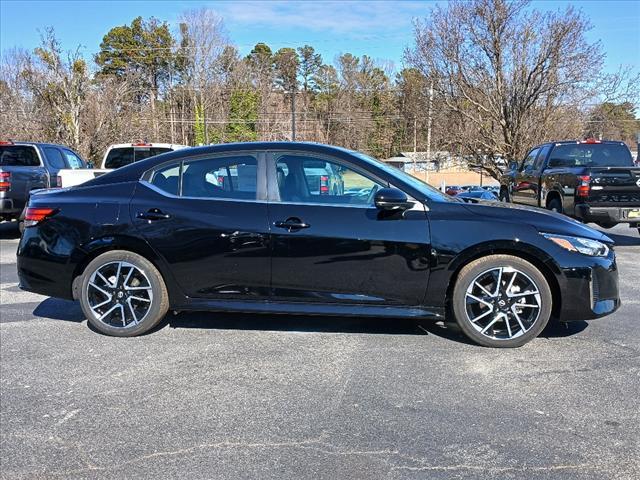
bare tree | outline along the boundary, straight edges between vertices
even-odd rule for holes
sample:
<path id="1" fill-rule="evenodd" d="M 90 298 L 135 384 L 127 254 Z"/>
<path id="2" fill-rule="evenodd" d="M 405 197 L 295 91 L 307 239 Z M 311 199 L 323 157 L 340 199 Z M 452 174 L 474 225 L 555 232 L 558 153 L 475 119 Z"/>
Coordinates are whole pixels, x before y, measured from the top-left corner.
<path id="1" fill-rule="evenodd" d="M 78 49 L 65 55 L 62 51 L 59 41 L 55 37 L 53 29 L 49 28 L 43 33 L 41 46 L 35 49 L 35 58 L 29 56 L 29 61 L 24 71 L 25 78 L 28 86 L 35 96 L 35 100 L 51 111 L 50 125 L 57 140 L 79 150 L 81 143 L 81 116 L 89 83 L 87 66 Z"/>
<path id="2" fill-rule="evenodd" d="M 436 6 L 429 20 L 415 24 L 415 46 L 405 54 L 408 60 L 426 76 L 434 79 L 436 91 L 446 107 L 459 118 L 465 135 L 461 135 L 461 147 L 466 154 L 494 158 L 499 155 L 512 159 L 520 158 L 554 119 L 558 108 L 593 81 L 599 72 L 603 59 L 599 44 L 589 43 L 584 36 L 590 25 L 583 15 L 570 7 L 563 11 L 543 13 L 528 9 L 529 1 L 485 0 L 453 0 L 444 7 Z M 500 174 L 495 162 L 489 161 L 486 168 L 495 176 Z"/>
<path id="3" fill-rule="evenodd" d="M 221 57 L 229 43 L 222 18 L 210 9 L 203 8 L 196 10 L 191 10 L 182 14 L 180 22 L 182 38 L 181 53 L 186 61 L 184 65 L 184 76 L 186 85 L 191 89 L 194 108 L 202 118 L 202 138 L 198 139 L 198 143 L 209 143 L 209 129 L 206 120 L 213 110 L 216 101 L 220 96 Z"/>

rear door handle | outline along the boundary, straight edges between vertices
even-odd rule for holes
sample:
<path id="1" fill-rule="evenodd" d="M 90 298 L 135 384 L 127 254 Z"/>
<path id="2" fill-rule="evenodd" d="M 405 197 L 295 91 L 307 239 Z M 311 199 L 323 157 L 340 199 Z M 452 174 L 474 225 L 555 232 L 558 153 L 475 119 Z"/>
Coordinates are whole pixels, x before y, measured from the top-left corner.
<path id="1" fill-rule="evenodd" d="M 297 218 L 293 217 L 283 221 L 277 221 L 273 224 L 279 228 L 287 229 L 289 232 L 298 230 L 303 229 L 309 228 L 310 224 L 305 223 Z"/>
<path id="2" fill-rule="evenodd" d="M 160 209 L 154 208 L 144 212 L 140 212 L 136 214 L 137 218 L 151 221 L 171 218 L 171 215 L 163 212 Z"/>

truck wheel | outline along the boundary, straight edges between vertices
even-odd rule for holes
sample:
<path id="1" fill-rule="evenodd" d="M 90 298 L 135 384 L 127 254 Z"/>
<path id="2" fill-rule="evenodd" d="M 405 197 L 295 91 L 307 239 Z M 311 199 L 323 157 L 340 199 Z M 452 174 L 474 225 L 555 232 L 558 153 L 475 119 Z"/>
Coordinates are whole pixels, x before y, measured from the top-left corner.
<path id="1" fill-rule="evenodd" d="M 562 214 L 563 212 L 563 208 L 562 203 L 560 199 L 556 197 L 553 197 L 549 202 L 547 206 L 548 209 Z"/>

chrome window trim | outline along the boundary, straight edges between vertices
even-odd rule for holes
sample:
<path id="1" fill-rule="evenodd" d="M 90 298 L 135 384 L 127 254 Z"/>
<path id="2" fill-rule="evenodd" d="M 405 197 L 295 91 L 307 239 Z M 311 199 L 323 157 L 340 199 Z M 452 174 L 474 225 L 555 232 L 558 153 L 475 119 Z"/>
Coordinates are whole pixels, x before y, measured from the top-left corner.
<path id="1" fill-rule="evenodd" d="M 160 189 L 146 180 L 139 180 L 139 183 L 161 195 L 165 196 L 165 197 L 177 200 L 198 200 L 215 201 L 232 202 L 255 203 L 259 203 L 264 204 L 269 203 L 265 200 L 261 199 L 239 199 L 219 197 L 193 197 L 177 196 Z"/>
<path id="2" fill-rule="evenodd" d="M 266 161 L 266 152 L 262 150 L 239 150 L 241 151 L 222 152 L 211 154 L 202 154 L 191 156 L 181 157 L 177 159 L 172 159 L 157 165 L 144 172 L 140 177 L 138 181 L 148 186 L 154 190 L 170 198 L 208 200 L 236 201 L 247 202 L 254 202 L 258 201 L 262 203 L 267 197 L 267 191 L 265 167 Z M 256 194 L 255 199 L 238 199 L 218 197 L 202 197 L 186 196 L 182 195 L 182 177 L 185 163 L 188 162 L 210 160 L 218 158 L 234 157 L 249 156 L 255 158 L 257 167 L 256 172 Z M 159 189 L 151 183 L 156 173 L 172 165 L 179 168 L 179 184 L 177 196 Z M 265 179 L 263 182 L 260 181 L 261 177 Z"/>

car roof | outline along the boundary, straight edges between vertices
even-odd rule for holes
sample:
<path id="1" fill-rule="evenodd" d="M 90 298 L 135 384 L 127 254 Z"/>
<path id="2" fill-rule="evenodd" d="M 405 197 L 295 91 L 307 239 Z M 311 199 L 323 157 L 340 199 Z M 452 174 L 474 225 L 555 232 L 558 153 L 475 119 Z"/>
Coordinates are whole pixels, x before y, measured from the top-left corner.
<path id="1" fill-rule="evenodd" d="M 170 160 L 176 160 L 186 157 L 192 157 L 211 154 L 251 150 L 283 150 L 292 151 L 301 150 L 307 152 L 331 155 L 357 161 L 368 163 L 366 159 L 358 152 L 341 147 L 312 142 L 297 142 L 276 141 L 272 142 L 244 142 L 220 144 L 186 148 L 165 153 L 141 160 L 119 168 L 107 174 L 97 177 L 83 185 L 95 185 L 118 182 L 128 181 L 134 178 L 142 176 L 144 172 Z"/>
<path id="2" fill-rule="evenodd" d="M 166 143 L 139 143 L 134 143 L 129 143 L 113 144 L 107 147 L 107 151 L 111 149 L 118 148 L 131 148 L 140 147 L 163 148 L 180 149 L 189 147 L 187 145 Z"/>
<path id="3" fill-rule="evenodd" d="M 59 144 L 50 143 L 42 142 L 20 141 L 11 141 L 11 144 L 4 144 L 1 146 L 9 146 L 13 145 L 22 146 L 27 146 L 50 147 L 56 147 L 65 148 L 70 150 L 74 150 L 70 147 L 65 145 Z"/>
<path id="4" fill-rule="evenodd" d="M 576 144 L 593 145 L 606 144 L 613 145 L 611 144 L 619 145 L 625 143 L 621 141 L 611 140 L 599 140 L 595 141 L 577 140 L 561 140 L 559 141 L 552 141 L 548 142 L 538 145 L 538 147 L 546 145 L 555 145 Z"/>

